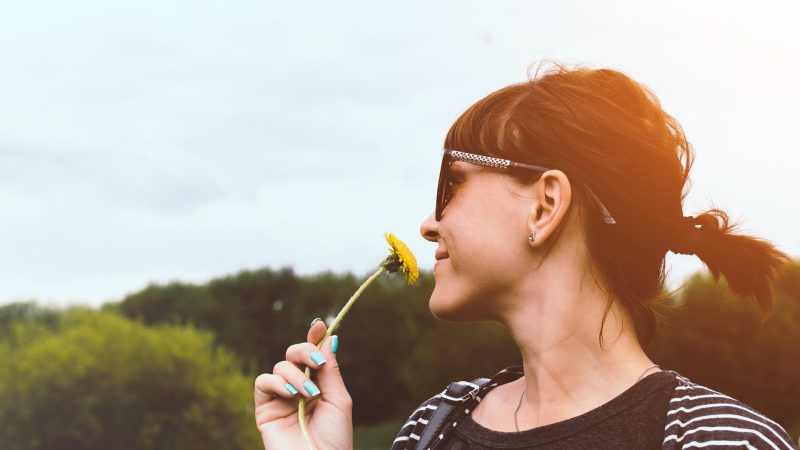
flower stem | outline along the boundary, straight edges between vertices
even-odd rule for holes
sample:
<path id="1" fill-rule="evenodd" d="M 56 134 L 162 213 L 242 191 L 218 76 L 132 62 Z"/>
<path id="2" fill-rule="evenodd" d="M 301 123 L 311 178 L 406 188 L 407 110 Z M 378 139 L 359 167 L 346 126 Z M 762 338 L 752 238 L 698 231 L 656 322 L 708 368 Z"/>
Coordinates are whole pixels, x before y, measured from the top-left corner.
<path id="1" fill-rule="evenodd" d="M 338 327 L 341 321 L 352 305 L 365 289 L 382 273 L 386 270 L 383 263 L 380 268 L 363 283 L 339 312 L 321 340 L 316 345 L 317 348 L 321 348 L 324 342 Z M 298 416 L 302 432 L 309 447 L 309 449 L 313 450 L 305 421 L 305 396 L 300 396 L 298 408 Z M 311 374 L 311 368 L 306 366 L 305 374 L 309 378 Z"/>

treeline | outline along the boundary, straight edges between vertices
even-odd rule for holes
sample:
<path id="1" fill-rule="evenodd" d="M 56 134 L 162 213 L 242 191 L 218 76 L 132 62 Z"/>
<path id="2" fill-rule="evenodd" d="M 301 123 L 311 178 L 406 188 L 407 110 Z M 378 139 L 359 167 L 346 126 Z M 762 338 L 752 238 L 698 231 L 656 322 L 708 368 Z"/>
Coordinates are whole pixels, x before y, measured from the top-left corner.
<path id="1" fill-rule="evenodd" d="M 177 283 L 151 286 L 116 303 L 106 304 L 98 311 L 72 309 L 66 312 L 42 309 L 32 304 L 15 304 L 0 308 L 0 442 L 15 442 L 3 431 L 12 424 L 22 430 L 50 420 L 60 424 L 73 408 L 82 413 L 80 425 L 71 428 L 89 436 L 122 421 L 122 416 L 109 413 L 116 401 L 126 400 L 124 411 L 149 418 L 132 421 L 141 438 L 125 448 L 167 448 L 153 444 L 165 428 L 181 422 L 181 430 L 203 438 L 185 441 L 194 448 L 241 448 L 257 446 L 257 434 L 252 423 L 252 380 L 285 357 L 286 346 L 304 340 L 310 320 L 319 316 L 329 322 L 366 277 L 329 273 L 298 277 L 290 268 L 244 272 L 200 285 Z M 521 363 L 518 351 L 503 327 L 491 322 L 457 324 L 439 321 L 429 312 L 428 301 L 434 282 L 431 272 L 423 272 L 417 284 L 409 288 L 399 277 L 381 276 L 361 297 L 336 332 L 340 337 L 339 363 L 354 402 L 354 423 L 365 424 L 391 419 L 404 419 L 421 401 L 444 388 L 450 381 L 492 375 L 502 367 Z M 696 274 L 672 302 L 673 311 L 646 352 L 664 369 L 673 369 L 698 382 L 742 400 L 781 423 L 796 440 L 800 427 L 800 262 L 793 262 L 774 284 L 775 302 L 772 316 L 762 325 L 750 299 L 732 298 L 726 293 L 724 277 L 717 285 L 706 275 Z M 207 414 L 205 425 L 238 437 L 215 447 L 217 435 L 205 437 L 191 421 Z M 37 396 L 34 384 L 14 380 L 57 380 L 59 371 L 68 369 L 74 381 L 49 383 L 47 395 Z M 48 411 L 46 402 L 54 398 L 71 399 L 70 407 Z M 112 445 L 94 446 L 84 442 L 84 446 L 59 448 L 117 448 Z M 111 394 L 115 382 L 126 394 Z M 172 388 L 182 393 L 173 397 L 166 396 Z M 32 444 L 15 448 L 50 448 Z M 97 394 L 96 386 L 104 386 L 106 394 Z"/>

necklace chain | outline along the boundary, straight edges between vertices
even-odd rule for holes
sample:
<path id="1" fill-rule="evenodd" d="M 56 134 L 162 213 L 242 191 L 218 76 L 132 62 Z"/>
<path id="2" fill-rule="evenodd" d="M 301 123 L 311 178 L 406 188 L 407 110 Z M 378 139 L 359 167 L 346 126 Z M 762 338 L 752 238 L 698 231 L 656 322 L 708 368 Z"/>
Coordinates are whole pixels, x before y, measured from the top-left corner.
<path id="1" fill-rule="evenodd" d="M 525 394 L 525 388 L 524 388 L 517 407 L 514 414 L 514 418 L 515 428 L 518 433 L 519 430 L 517 415 L 521 405 L 523 398 Z M 659 365 L 653 365 L 644 370 L 637 380 L 635 384 L 639 382 L 647 371 L 653 368 L 658 368 L 660 369 Z"/>
<path id="2" fill-rule="evenodd" d="M 524 388 L 517 407 L 514 414 L 514 418 L 515 428 L 518 433 L 519 431 L 517 415 L 517 414 L 522 402 L 525 392 L 525 388 Z"/>

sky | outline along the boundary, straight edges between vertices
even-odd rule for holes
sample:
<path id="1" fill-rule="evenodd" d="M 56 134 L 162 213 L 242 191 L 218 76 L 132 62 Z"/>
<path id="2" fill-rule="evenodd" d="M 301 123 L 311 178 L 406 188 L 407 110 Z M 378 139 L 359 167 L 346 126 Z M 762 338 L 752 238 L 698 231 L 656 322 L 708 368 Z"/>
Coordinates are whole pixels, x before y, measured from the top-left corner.
<path id="1" fill-rule="evenodd" d="M 328 270 L 367 277 L 387 254 L 383 233 L 390 230 L 409 245 L 423 269 L 433 269 L 435 244 L 421 238 L 419 225 L 433 211 L 442 144 L 450 124 L 472 103 L 502 86 L 527 80 L 531 66 L 544 59 L 618 69 L 654 90 L 665 109 L 679 120 L 696 152 L 691 188 L 683 207 L 687 216 L 717 205 L 742 223 L 740 230 L 767 239 L 792 256 L 800 255 L 799 169 L 800 29 L 796 25 L 800 4 L 788 1 L 552 2 L 516 1 L 367 2 L 171 1 L 32 1 L 4 4 L 0 24 L 0 304 L 30 300 L 53 306 L 115 302 L 151 283 L 200 282 L 241 271 L 291 266 L 299 276 Z M 668 281 L 672 287 L 704 267 L 697 257 L 667 253 Z"/>

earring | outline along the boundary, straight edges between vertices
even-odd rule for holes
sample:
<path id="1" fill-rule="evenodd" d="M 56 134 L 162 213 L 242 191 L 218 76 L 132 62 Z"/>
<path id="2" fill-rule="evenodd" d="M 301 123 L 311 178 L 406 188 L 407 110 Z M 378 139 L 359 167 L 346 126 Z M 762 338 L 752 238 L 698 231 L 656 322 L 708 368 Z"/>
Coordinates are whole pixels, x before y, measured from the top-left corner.
<path id="1" fill-rule="evenodd" d="M 530 232 L 528 234 L 528 238 L 530 242 L 533 242 L 535 237 L 535 234 Z"/>

